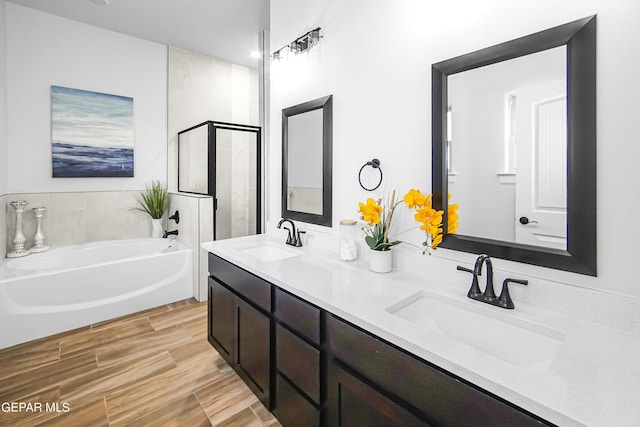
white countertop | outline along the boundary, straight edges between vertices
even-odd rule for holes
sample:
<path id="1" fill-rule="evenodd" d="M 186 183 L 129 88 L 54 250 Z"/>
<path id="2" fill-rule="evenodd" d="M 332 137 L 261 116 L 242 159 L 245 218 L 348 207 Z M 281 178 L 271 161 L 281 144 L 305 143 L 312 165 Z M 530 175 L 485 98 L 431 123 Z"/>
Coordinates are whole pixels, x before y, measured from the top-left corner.
<path id="1" fill-rule="evenodd" d="M 394 271 L 384 274 L 372 273 L 363 259 L 352 262 L 340 262 L 337 253 L 314 247 L 292 248 L 266 234 L 202 243 L 203 248 L 332 313 L 369 331 L 374 334 L 539 416 L 561 426 L 587 425 L 592 426 L 640 426 L 640 338 L 613 328 L 518 303 L 515 310 L 504 310 L 466 298 L 467 287 L 454 293 L 451 287 L 411 273 Z M 390 306 L 425 290 L 432 295 L 444 298 L 460 307 L 510 323 L 527 323 L 551 330 L 563 337 L 558 351 L 550 362 L 536 365 L 518 366 L 443 335 L 437 334 L 387 311 Z M 266 242 L 300 255 L 281 260 L 263 261 L 242 250 Z M 498 293 L 500 284 L 494 283 Z"/>

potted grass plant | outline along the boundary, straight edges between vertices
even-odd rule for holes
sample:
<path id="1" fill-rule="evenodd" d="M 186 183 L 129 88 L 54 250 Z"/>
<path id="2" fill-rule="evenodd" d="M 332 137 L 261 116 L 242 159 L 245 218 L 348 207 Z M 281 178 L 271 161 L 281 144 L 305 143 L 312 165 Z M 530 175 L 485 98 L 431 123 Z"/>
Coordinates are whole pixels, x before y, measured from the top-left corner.
<path id="1" fill-rule="evenodd" d="M 136 209 L 147 213 L 152 218 L 152 237 L 163 237 L 162 217 L 169 207 L 169 196 L 167 187 L 161 184 L 160 181 L 153 181 L 150 186 L 146 185 L 146 191 L 140 193 L 141 199 L 137 199 L 141 207 Z"/>

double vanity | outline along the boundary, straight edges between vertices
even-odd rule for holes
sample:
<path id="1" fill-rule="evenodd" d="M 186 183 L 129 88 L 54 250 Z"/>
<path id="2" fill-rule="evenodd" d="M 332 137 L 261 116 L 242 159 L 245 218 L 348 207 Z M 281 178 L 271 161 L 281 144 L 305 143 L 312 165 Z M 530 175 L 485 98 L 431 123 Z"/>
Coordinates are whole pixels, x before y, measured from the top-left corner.
<path id="1" fill-rule="evenodd" d="M 209 252 L 209 340 L 284 426 L 395 425 L 399 426 L 456 425 L 526 426 L 531 425 L 636 425 L 640 419 L 635 390 L 640 374 L 637 364 L 627 360 L 640 349 L 640 338 L 601 325 L 532 307 L 515 300 L 516 310 L 507 310 L 466 298 L 467 288 L 400 271 L 380 275 L 369 271 L 364 261 L 342 262 L 336 253 L 318 247 L 291 247 L 267 234 L 205 243 L 202 247 Z"/>

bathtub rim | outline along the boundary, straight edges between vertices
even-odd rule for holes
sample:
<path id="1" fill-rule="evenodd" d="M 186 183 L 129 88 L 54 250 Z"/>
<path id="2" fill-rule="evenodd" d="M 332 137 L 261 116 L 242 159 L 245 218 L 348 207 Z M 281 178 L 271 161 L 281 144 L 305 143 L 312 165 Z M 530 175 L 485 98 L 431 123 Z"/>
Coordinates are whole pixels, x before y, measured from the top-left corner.
<path id="1" fill-rule="evenodd" d="M 13 259 L 6 259 L 0 266 L 0 285 L 16 280 L 40 276 L 44 276 L 84 269 L 95 266 L 104 266 L 121 262 L 125 260 L 135 260 L 147 258 L 160 255 L 181 252 L 194 252 L 191 248 L 176 239 L 163 239 L 161 240 L 173 242 L 173 245 L 169 248 L 144 253 L 139 255 L 120 258 L 112 260 L 71 267 L 40 269 L 26 269 L 16 268 L 11 266 L 15 261 L 22 262 L 29 259 L 36 263 L 38 258 L 49 256 L 54 252 L 72 252 L 84 248 L 90 248 L 116 244 L 155 241 L 160 239 L 150 238 L 139 238 L 107 240 L 88 242 L 66 246 L 54 247 L 47 252 L 35 253 L 23 258 Z"/>

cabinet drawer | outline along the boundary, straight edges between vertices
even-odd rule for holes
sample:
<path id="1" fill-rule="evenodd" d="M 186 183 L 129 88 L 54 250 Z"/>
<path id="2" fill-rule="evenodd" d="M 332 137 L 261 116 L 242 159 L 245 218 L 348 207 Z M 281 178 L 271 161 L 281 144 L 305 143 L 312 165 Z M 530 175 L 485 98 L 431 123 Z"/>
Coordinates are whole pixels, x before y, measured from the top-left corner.
<path id="1" fill-rule="evenodd" d="M 271 312 L 271 284 L 246 271 L 235 265 L 217 256 L 209 253 L 209 273 L 214 277 L 235 291 L 266 311 Z"/>
<path id="2" fill-rule="evenodd" d="M 335 358 L 390 395 L 396 396 L 421 412 L 428 414 L 429 420 L 439 425 L 455 426 L 482 425 L 513 427 L 518 426 L 534 426 L 547 425 L 543 421 L 456 378 L 447 373 L 348 324 L 332 316 L 327 317 L 327 339 L 330 357 Z"/>
<path id="3" fill-rule="evenodd" d="M 329 400 L 327 410 L 328 426 L 335 426 L 398 427 L 429 427 L 428 423 L 423 421 L 382 394 L 334 364 L 329 362 L 328 367 Z"/>
<path id="4" fill-rule="evenodd" d="M 320 309 L 276 287 L 275 298 L 275 315 L 279 322 L 286 324 L 289 327 L 307 338 L 315 344 L 320 344 Z"/>
<path id="5" fill-rule="evenodd" d="M 276 332 L 276 364 L 277 370 L 283 374 L 293 383 L 311 398 L 316 403 L 320 404 L 320 351 L 315 348 L 296 336 L 281 325 L 277 325 Z"/>
<path id="6" fill-rule="evenodd" d="M 284 427 L 320 427 L 320 412 L 308 401 L 301 395 L 284 379 L 279 375 L 277 375 L 276 384 L 276 402 L 273 412 L 276 417 Z"/>

